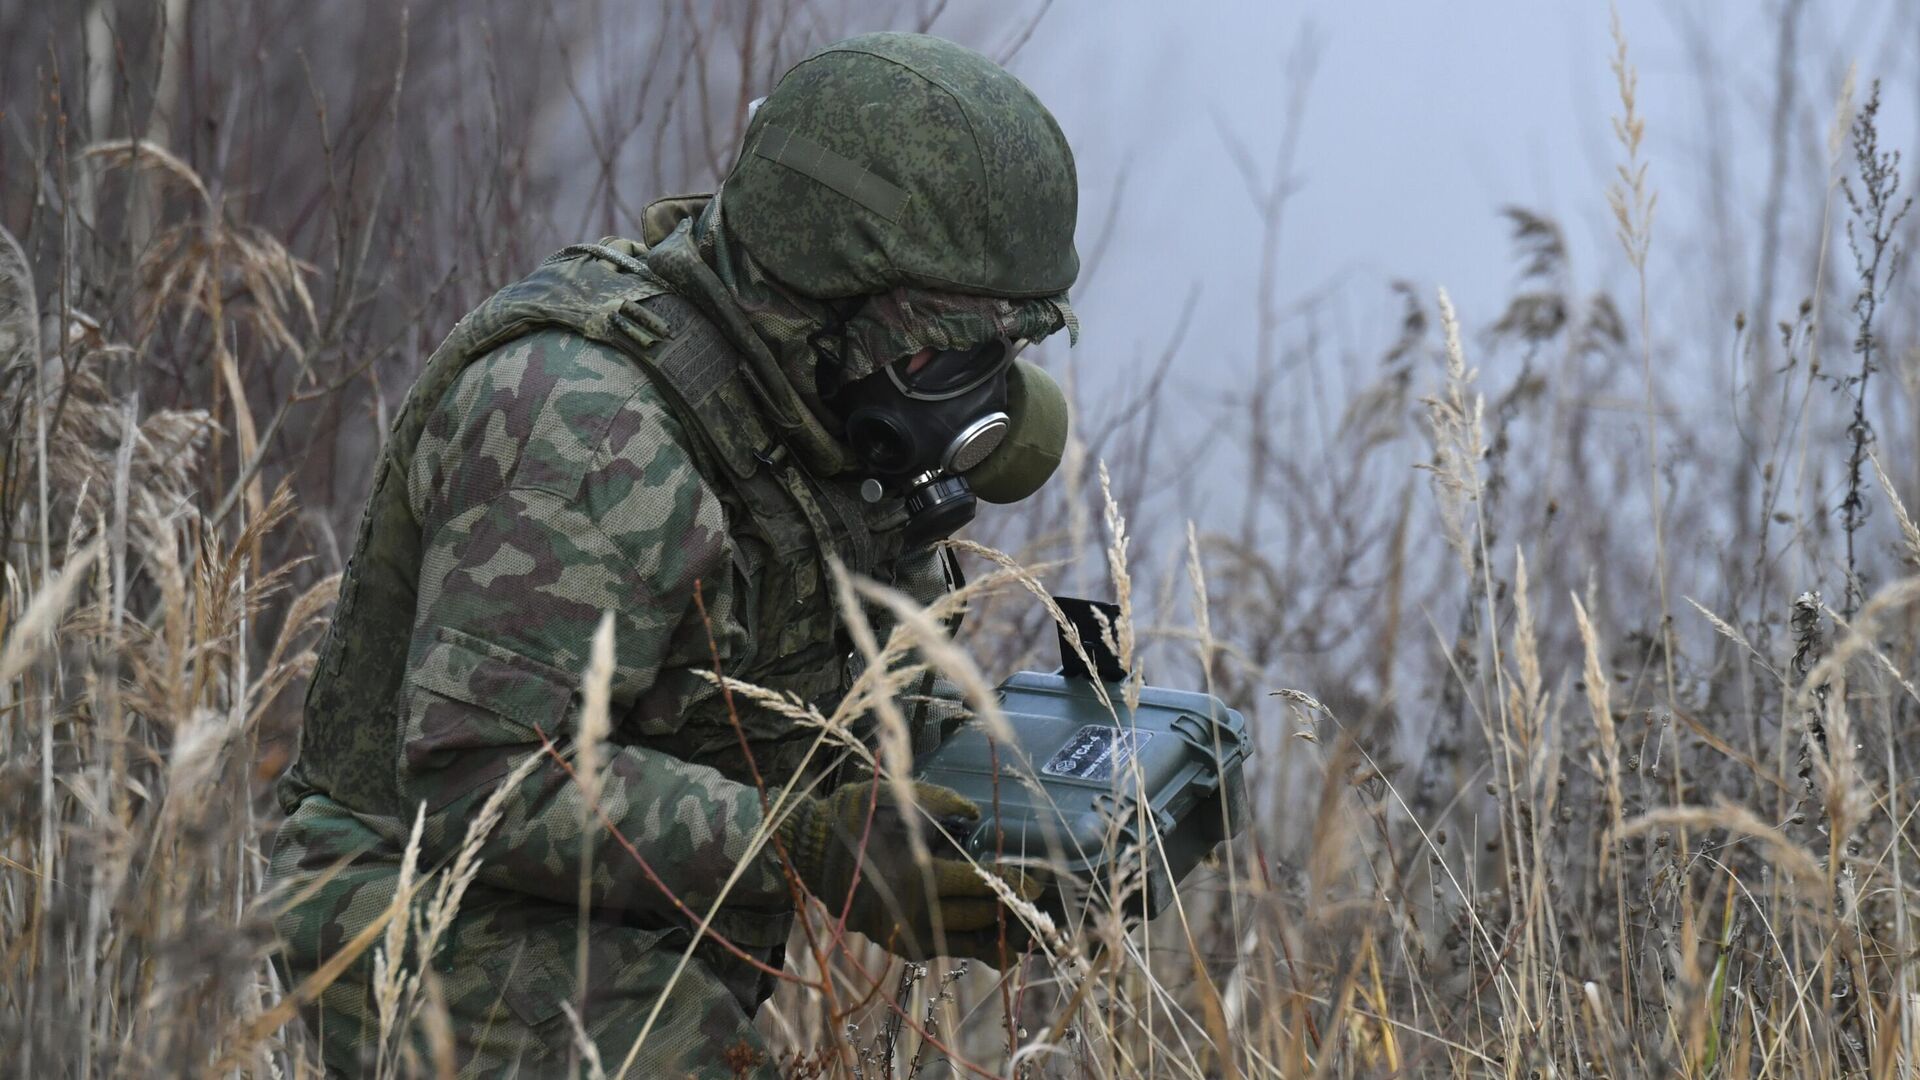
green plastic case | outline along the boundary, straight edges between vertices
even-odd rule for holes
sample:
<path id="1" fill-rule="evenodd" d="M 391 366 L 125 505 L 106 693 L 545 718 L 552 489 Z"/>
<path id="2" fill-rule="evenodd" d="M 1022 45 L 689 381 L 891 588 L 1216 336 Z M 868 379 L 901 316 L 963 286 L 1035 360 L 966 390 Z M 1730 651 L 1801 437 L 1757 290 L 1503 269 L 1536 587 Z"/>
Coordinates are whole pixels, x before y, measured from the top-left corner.
<path id="1" fill-rule="evenodd" d="M 918 778 L 954 789 L 981 807 L 981 821 L 961 840 L 976 859 L 1047 868 L 1052 884 L 1041 906 L 1067 915 L 1090 894 L 1146 870 L 1139 889 L 1125 889 L 1130 909 L 1152 917 L 1169 904 L 1175 887 L 1218 843 L 1238 833 L 1247 809 L 1242 768 L 1250 747 L 1244 717 L 1210 694 L 1151 686 L 1141 689 L 1138 708 L 1128 712 L 1121 682 L 1104 682 L 1113 711 L 1099 698 L 1093 674 L 1060 673 L 1021 672 L 999 686 L 1000 704 L 1017 739 L 1017 748 L 993 740 L 980 720 L 969 723 L 917 763 Z M 1100 676 L 1115 673 L 1102 662 Z"/>

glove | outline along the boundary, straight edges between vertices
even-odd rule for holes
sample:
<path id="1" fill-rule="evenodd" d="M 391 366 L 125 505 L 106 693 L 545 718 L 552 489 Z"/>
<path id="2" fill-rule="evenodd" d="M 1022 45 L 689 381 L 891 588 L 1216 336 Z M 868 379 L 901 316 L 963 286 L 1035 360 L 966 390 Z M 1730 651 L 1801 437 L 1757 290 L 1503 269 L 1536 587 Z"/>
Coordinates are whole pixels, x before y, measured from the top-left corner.
<path id="1" fill-rule="evenodd" d="M 846 925 L 912 961 L 939 955 L 976 958 L 1002 968 L 1010 958 L 1000 954 L 1000 898 L 958 851 L 949 832 L 961 833 L 980 817 L 977 806 L 949 788 L 916 782 L 913 786 L 918 809 L 900 806 L 891 784 L 879 780 L 844 785 L 824 798 L 806 797 L 780 825 L 777 832 L 801 881 L 836 915 L 845 907 Z M 1001 877 L 1019 897 L 1032 900 L 1041 887 L 1015 869 L 986 868 Z M 928 867 L 916 864 L 908 833 L 921 828 L 932 856 Z M 1007 913 L 1007 948 L 1018 949 L 1027 937 L 1017 916 Z M 940 824 L 940 829 L 922 829 L 927 814 Z"/>

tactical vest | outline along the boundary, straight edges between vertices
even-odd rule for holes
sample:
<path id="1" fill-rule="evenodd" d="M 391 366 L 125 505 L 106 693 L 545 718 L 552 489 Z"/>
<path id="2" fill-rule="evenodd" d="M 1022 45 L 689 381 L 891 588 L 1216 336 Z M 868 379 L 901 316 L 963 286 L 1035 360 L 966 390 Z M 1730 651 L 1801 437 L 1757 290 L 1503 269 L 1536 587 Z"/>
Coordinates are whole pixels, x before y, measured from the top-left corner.
<path id="1" fill-rule="evenodd" d="M 830 552 L 852 572 L 884 578 L 902 556 L 900 531 L 905 515 L 896 498 L 867 504 L 849 481 L 819 480 L 806 473 L 758 415 L 748 370 L 718 329 L 635 259 L 603 245 L 575 245 L 550 258 L 535 274 L 502 290 L 465 317 L 430 358 L 391 429 L 336 610 L 308 690 L 299 759 L 279 788 L 289 814 L 305 792 L 319 789 L 358 812 L 405 817 L 396 780 L 398 709 L 415 612 L 423 540 L 406 494 L 411 464 L 426 418 L 468 364 L 524 334 L 557 326 L 618 350 L 649 376 L 692 439 L 696 466 L 725 504 L 753 640 L 749 655 L 731 659 L 727 675 L 831 707 L 852 678 L 848 645 L 824 562 Z M 692 762 L 712 765 L 736 780 L 751 780 L 725 703 L 717 694 L 695 703 L 677 734 L 646 743 Z M 733 705 L 767 779 L 790 776 L 815 733 L 735 695 Z M 935 558 L 923 549 L 910 557 Z"/>

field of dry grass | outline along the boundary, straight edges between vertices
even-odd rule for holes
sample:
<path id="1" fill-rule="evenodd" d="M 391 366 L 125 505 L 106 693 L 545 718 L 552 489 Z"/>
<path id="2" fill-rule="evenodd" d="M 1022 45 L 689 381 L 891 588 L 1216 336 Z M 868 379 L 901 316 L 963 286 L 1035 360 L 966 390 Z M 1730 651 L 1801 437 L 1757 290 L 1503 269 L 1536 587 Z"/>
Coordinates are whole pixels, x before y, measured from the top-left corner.
<path id="1" fill-rule="evenodd" d="M 1079 436 L 1060 478 L 1028 506 L 971 532 L 963 647 L 925 653 L 976 694 L 1007 671 L 1048 662 L 1047 589 L 1121 598 L 1120 647 L 1151 682 L 1212 689 L 1253 722 L 1252 819 L 1150 927 L 1115 915 L 1132 882 L 1067 925 L 1037 924 L 1035 953 L 1015 971 L 900 963 L 865 943 L 825 949 L 825 915 L 813 909 L 760 1023 L 794 1075 L 811 1077 L 1910 1076 L 1920 1067 L 1919 779 L 1920 660 L 1920 343 L 1902 270 L 1907 195 L 1877 121 L 1878 84 L 1800 89 L 1832 103 L 1804 261 L 1783 264 L 1784 311 L 1729 312 L 1710 340 L 1661 324 L 1648 258 L 1667 233 L 1628 41 L 1615 32 L 1617 178 L 1610 195 L 1627 291 L 1593 290 L 1551 216 L 1509 210 L 1521 281 L 1496 324 L 1465 330 L 1444 291 L 1406 285 L 1398 338 L 1326 355 L 1264 303 L 1246 392 L 1214 419 L 1243 490 L 1201 514 L 1179 501 L 1193 455 L 1166 421 L 1179 329 L 1152 376 L 1116 397 L 1094 394 L 1071 356 L 1044 355 L 1076 388 Z M 315 1050 L 291 1013 L 317 987 L 279 982 L 263 851 L 279 814 L 267 790 L 284 763 L 375 443 L 413 368 L 463 306 L 532 263 L 546 237 L 622 230 L 642 196 L 612 181 L 634 138 L 659 182 L 708 175 L 731 142 L 693 134 L 739 103 L 692 101 L 709 73 L 685 61 L 630 85 L 568 90 L 593 137 L 582 221 L 527 223 L 565 187 L 510 149 L 538 117 L 525 82 L 407 67 L 408 50 L 491 56 L 425 2 L 400 34 L 363 27 L 357 51 L 182 83 L 250 89 L 221 115 L 167 92 L 168 28 L 185 3 L 84 6 L 72 27 L 11 15 L 10 40 L 54 43 L 0 132 L 0 1071 L 21 1076 L 316 1076 Z M 446 1035 L 423 963 L 472 866 L 419 867 L 424 917 L 389 919 L 354 948 L 379 950 L 391 1013 L 387 1073 L 440 1074 Z M 774 67 L 802 44 L 759 13 L 727 28 L 735 73 Z M 663 56 L 702 56 L 717 28 L 691 15 L 658 31 Z M 874 681 L 818 725 L 829 743 L 893 688 Z M 585 785 L 606 717 L 590 693 L 575 764 Z M 264 117 L 282 117 L 304 156 L 247 142 Z M 298 33 L 309 15 L 294 5 L 232 33 Z M 930 621 L 911 617 L 884 650 L 929 644 Z M 297 171 L 313 181 L 298 198 L 272 198 Z M 1278 245 L 1278 198 L 1259 244 Z"/>

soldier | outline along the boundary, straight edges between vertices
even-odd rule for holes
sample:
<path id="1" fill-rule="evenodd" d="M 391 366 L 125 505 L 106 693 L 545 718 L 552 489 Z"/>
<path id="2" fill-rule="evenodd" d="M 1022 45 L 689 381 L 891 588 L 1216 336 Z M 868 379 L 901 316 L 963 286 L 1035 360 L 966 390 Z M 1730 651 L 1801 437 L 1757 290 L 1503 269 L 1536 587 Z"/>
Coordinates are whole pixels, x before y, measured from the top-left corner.
<path id="1" fill-rule="evenodd" d="M 929 601 L 953 586 L 957 569 L 934 543 L 971 519 L 976 498 L 1009 503 L 1033 493 L 1057 465 L 1066 434 L 1060 389 L 1016 353 L 1021 345 L 1076 326 L 1065 294 L 1077 275 L 1075 166 L 1057 122 L 1023 84 L 980 55 L 928 36 L 884 32 L 836 43 L 792 68 L 751 118 L 739 158 L 717 194 L 649 206 L 641 238 L 570 246 L 466 316 L 430 359 L 393 426 L 308 696 L 299 756 L 278 790 L 288 817 L 275 842 L 271 872 L 290 904 L 278 923 L 290 978 L 307 978 L 391 906 L 415 813 L 424 813 L 419 872 L 442 869 L 459 849 L 468 823 L 503 780 L 518 778 L 482 851 L 478 877 L 431 960 L 464 1076 L 559 1073 L 577 1046 L 566 1006 L 584 1000 L 583 1028 L 611 1070 L 646 1026 L 638 1076 L 767 1076 L 777 1072 L 751 1018 L 771 989 L 796 912 L 792 876 L 856 930 L 904 955 L 992 956 L 1003 914 L 985 880 L 948 847 L 925 873 L 910 856 L 906 830 L 978 810 L 948 790 L 921 784 L 917 808 L 900 806 L 868 766 L 802 761 L 818 732 L 735 695 L 730 706 L 706 675 L 713 670 L 833 708 L 858 670 L 826 560 Z M 604 611 L 613 617 L 612 723 L 599 806 L 642 859 L 583 827 L 579 788 L 546 745 L 567 756 L 589 644 Z M 366 1070 L 382 1026 L 370 950 L 328 986 L 307 1016 L 331 1072 Z M 916 752 L 937 744 L 959 711 L 947 687 L 911 712 Z M 576 984 L 581 853 L 595 843 L 585 993 Z M 757 844 L 769 793 L 805 772 L 770 844 Z M 694 942 L 695 919 L 720 902 L 710 934 Z"/>

